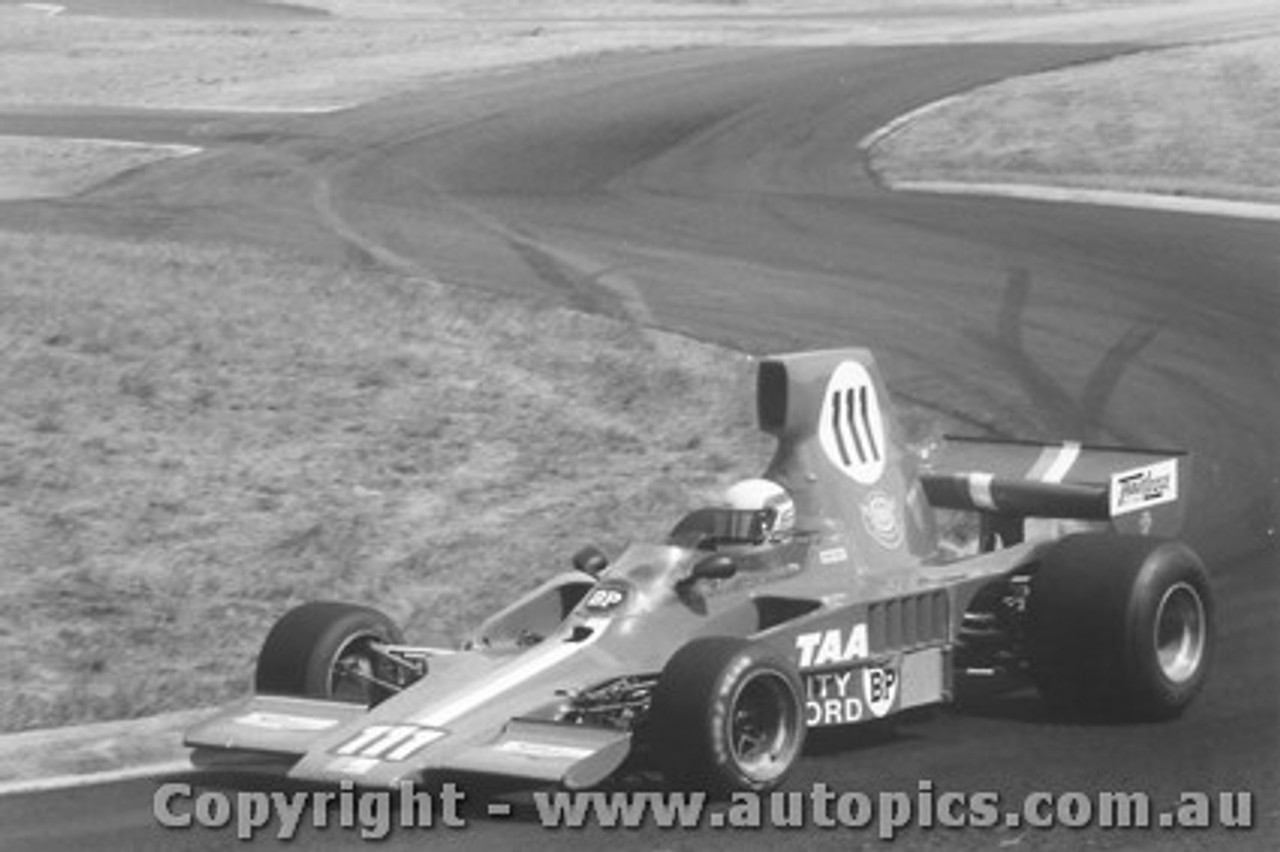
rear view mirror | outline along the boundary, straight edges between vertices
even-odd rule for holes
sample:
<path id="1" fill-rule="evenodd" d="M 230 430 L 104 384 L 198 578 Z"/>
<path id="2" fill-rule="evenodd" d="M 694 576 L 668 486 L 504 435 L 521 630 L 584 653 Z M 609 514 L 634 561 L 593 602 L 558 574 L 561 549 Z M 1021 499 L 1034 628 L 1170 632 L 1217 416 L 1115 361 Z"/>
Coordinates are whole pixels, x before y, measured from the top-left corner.
<path id="1" fill-rule="evenodd" d="M 572 562 L 574 568 L 593 577 L 597 576 L 607 568 L 609 561 L 607 556 L 597 547 L 593 545 L 588 545 L 573 555 Z"/>
<path id="2" fill-rule="evenodd" d="M 736 574 L 737 570 L 736 564 L 732 558 L 725 554 L 718 554 L 706 558 L 694 565 L 689 578 L 691 581 L 728 579 Z"/>

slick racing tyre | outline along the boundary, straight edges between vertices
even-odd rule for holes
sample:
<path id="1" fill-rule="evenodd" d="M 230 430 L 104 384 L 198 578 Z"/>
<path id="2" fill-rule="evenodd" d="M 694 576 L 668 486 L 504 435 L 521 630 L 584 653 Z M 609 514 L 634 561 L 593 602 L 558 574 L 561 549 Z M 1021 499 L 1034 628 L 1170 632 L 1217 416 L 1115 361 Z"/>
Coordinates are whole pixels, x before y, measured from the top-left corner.
<path id="1" fill-rule="evenodd" d="M 799 676 L 790 662 L 766 645 L 732 637 L 704 637 L 684 645 L 666 664 L 655 687 L 650 713 L 656 758 L 668 780 L 679 786 L 722 795 L 738 790 L 764 791 L 776 787 L 790 771 L 801 753 L 806 733 L 803 690 Z"/>
<path id="2" fill-rule="evenodd" d="M 371 682 L 371 677 L 387 680 L 394 676 L 394 665 L 371 650 L 371 643 L 401 644 L 403 640 L 400 630 L 387 616 L 371 608 L 336 602 L 314 602 L 298 606 L 279 619 L 267 636 L 257 661 L 255 687 L 258 693 L 343 701 L 371 706 L 386 698 L 390 692 Z"/>
<path id="3" fill-rule="evenodd" d="M 1032 577 L 1028 611 L 1029 654 L 1033 678 L 1040 693 L 1052 707 L 1071 716 L 1121 718 L 1138 721 L 1167 719 L 1179 715 L 1202 688 L 1208 675 L 1215 641 L 1214 612 L 1206 570 L 1196 554 L 1180 542 L 1133 536 L 1090 534 L 1067 537 L 1050 547 Z"/>

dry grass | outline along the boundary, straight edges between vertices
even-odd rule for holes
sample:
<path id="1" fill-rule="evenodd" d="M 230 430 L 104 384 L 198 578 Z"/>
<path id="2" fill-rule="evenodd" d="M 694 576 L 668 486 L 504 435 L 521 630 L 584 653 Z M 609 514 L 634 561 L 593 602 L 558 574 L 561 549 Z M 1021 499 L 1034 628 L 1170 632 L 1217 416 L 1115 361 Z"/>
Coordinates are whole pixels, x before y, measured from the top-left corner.
<path id="1" fill-rule="evenodd" d="M 767 459 L 765 442 L 753 431 L 749 365 L 744 357 L 681 338 L 558 310 L 541 311 L 433 285 L 301 265 L 244 250 L 113 243 L 88 238 L 0 235 L 4 255 L 0 435 L 0 584 L 0 715 L 7 729 L 140 714 L 218 701 L 246 690 L 257 646 L 273 619 L 295 602 L 322 597 L 366 601 L 385 608 L 419 640 L 448 641 L 511 595 L 565 567 L 570 553 L 587 541 L 617 549 L 630 536 L 658 535 L 689 505 L 735 476 L 757 472 Z"/>
<path id="2" fill-rule="evenodd" d="M 1268 37 L 1212 46 L 1175 49 L 1123 58 L 1093 66 L 1011 80 L 978 91 L 917 120 L 879 146 L 874 157 L 876 168 L 892 180 L 948 180 L 1034 183 L 1243 198 L 1280 200 L 1280 72 L 1280 38 Z"/>

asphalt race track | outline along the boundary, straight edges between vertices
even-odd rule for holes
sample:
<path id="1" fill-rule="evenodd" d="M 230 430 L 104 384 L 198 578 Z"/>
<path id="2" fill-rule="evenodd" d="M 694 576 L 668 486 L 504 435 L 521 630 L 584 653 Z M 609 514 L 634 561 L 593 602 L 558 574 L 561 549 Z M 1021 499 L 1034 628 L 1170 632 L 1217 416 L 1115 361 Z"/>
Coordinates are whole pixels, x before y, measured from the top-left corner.
<path id="1" fill-rule="evenodd" d="M 0 204 L 0 227 L 86 230 L 136 238 L 260 241 L 333 262 L 374 265 L 645 321 L 757 352 L 854 343 L 878 350 L 896 396 L 936 411 L 971 432 L 1188 447 L 1196 454 L 1190 536 L 1212 564 L 1222 636 L 1213 680 L 1183 719 L 1167 725 L 1080 726 L 1048 720 L 1032 696 L 1020 696 L 904 724 L 891 737 L 819 743 L 787 786 L 800 791 L 821 780 L 837 790 L 914 792 L 925 778 L 939 791 L 1000 791 L 1008 802 L 1030 791 L 1147 791 L 1160 804 L 1187 790 L 1253 790 L 1258 830 L 1234 834 L 910 829 L 893 845 L 913 849 L 1131 849 L 1276 848 L 1280 754 L 1280 581 L 1273 532 L 1280 510 L 1280 225 L 1268 223 L 1035 202 L 889 193 L 869 174 L 856 142 L 884 122 L 918 105 L 982 82 L 1128 50 L 1134 46 L 955 45 L 951 46 L 690 52 L 570 62 L 533 72 L 461 82 L 323 117 L 0 115 L 0 131 L 142 138 L 206 145 L 206 154 L 143 171 L 73 200 Z M 164 832 L 151 818 L 152 781 L 0 799 L 0 849 L 206 849 L 229 845 L 225 832 Z M 756 832 L 548 831 L 514 817 L 476 820 L 466 831 L 397 834 L 384 848 L 760 849 L 783 842 L 807 849 L 852 849 L 877 845 L 874 836 L 845 830 Z M 359 843 L 351 832 L 303 832 L 306 849 Z"/>

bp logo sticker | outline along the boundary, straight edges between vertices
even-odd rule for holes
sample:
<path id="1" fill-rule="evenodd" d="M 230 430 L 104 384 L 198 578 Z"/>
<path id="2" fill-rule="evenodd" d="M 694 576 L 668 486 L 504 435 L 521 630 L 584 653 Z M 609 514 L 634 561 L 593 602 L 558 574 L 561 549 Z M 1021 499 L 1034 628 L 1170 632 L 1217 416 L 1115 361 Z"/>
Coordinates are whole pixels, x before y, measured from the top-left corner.
<path id="1" fill-rule="evenodd" d="M 899 676 L 895 669 L 889 668 L 870 667 L 863 670 L 864 701 L 867 707 L 876 718 L 883 717 L 893 709 L 898 691 Z"/>
<path id="2" fill-rule="evenodd" d="M 871 375 L 862 363 L 847 360 L 838 366 L 828 381 L 819 422 L 819 442 L 831 464 L 860 484 L 871 485 L 879 481 L 884 472 L 886 461 L 885 431 L 878 395 Z"/>
<path id="3" fill-rule="evenodd" d="M 601 584 L 587 594 L 584 604 L 587 609 L 596 612 L 601 612 L 614 609 L 624 603 L 627 597 L 627 590 L 625 586 L 616 584 Z"/>

